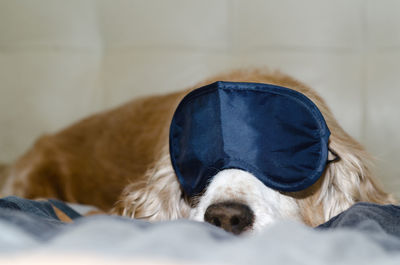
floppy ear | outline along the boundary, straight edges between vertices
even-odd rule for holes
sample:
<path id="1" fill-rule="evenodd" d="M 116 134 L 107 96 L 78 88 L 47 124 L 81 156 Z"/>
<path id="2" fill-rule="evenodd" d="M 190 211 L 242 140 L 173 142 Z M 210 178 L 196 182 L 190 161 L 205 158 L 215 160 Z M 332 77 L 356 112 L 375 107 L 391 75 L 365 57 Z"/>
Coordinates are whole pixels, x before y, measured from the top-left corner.
<path id="1" fill-rule="evenodd" d="M 132 183 L 125 188 L 120 199 L 112 211 L 112 213 L 139 219 L 144 219 L 152 221 L 170 220 L 187 217 L 190 207 L 183 198 L 179 183 L 171 164 L 168 151 L 163 150 L 160 158 L 155 165 L 146 172 L 144 181 Z"/>
<path id="2" fill-rule="evenodd" d="M 364 148 L 348 135 L 339 127 L 331 129 L 332 133 L 330 140 L 329 147 L 333 152 L 331 154 L 333 158 L 335 153 L 340 159 L 328 163 L 321 189 L 320 198 L 323 205 L 325 221 L 350 207 L 354 203 L 362 201 L 383 204 L 387 204 L 396 203 L 394 197 L 388 193 L 384 192 L 377 180 L 373 175 L 371 170 L 372 162 L 371 156 L 366 152 Z"/>
<path id="3" fill-rule="evenodd" d="M 320 180 L 304 192 L 306 199 L 301 203 L 307 203 L 311 204 L 312 212 L 308 214 L 315 218 L 323 213 L 323 219 L 318 221 L 325 221 L 345 210 L 355 203 L 363 201 L 381 204 L 390 204 L 397 203 L 393 195 L 384 192 L 372 171 L 373 159 L 368 153 L 360 144 L 344 131 L 334 118 L 332 113 L 322 98 L 314 91 L 306 87 L 301 87 L 300 91 L 306 95 L 316 104 L 323 115 L 326 122 L 331 133 L 329 140 L 329 145 L 330 153 L 327 160 L 335 160 L 327 164 L 325 171 Z M 321 212 L 316 211 L 316 207 L 321 208 Z M 339 159 L 334 159 L 336 154 Z"/>

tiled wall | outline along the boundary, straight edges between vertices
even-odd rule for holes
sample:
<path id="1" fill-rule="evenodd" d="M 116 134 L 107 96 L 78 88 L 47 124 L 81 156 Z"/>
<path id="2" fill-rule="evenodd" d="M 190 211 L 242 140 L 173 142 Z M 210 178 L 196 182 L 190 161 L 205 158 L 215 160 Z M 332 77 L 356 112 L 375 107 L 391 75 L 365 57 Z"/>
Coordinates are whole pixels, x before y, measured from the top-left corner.
<path id="1" fill-rule="evenodd" d="M 117 105 L 135 96 L 176 90 L 189 86 L 210 75 L 233 68 L 253 66 L 266 66 L 286 72 L 312 86 L 323 95 L 345 129 L 364 144 L 378 159 L 378 172 L 388 188 L 400 195 L 400 80 L 400 0 L 278 0 L 274 1 L 216 0 L 191 1 L 187 0 L 152 1 L 146 0 L 67 0 L 38 0 L 34 1 L 0 0 L 0 161 L 11 161 L 24 151 L 38 135 L 59 129 L 69 123 L 90 113 Z"/>

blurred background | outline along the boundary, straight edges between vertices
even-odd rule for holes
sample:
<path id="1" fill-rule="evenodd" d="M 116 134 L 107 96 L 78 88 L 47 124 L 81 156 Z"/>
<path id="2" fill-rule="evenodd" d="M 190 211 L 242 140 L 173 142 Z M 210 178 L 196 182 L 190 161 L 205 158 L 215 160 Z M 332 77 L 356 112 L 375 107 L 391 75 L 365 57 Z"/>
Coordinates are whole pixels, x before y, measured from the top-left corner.
<path id="1" fill-rule="evenodd" d="M 400 195 L 400 0 L 269 0 L 204 0 L 200 1 L 180 0 L 157 1 L 141 0 L 38 0 L 32 1 L 0 0 L 0 162 L 11 162 L 26 150 L 40 134 L 53 132 L 86 115 L 118 105 L 138 96 L 179 90 L 195 84 L 206 77 L 232 69 L 251 67 L 267 67 L 285 72 L 313 87 L 324 97 L 343 127 L 377 158 L 377 172 L 387 189 Z"/>

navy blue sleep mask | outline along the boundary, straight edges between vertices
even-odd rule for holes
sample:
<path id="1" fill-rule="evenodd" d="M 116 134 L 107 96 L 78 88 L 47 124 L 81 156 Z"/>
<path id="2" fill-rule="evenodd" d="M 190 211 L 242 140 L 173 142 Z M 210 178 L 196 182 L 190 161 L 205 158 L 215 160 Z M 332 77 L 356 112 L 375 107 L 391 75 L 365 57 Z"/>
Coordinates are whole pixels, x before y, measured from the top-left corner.
<path id="1" fill-rule="evenodd" d="M 201 193 L 213 176 L 223 169 L 235 168 L 244 170 L 251 173 L 267 186 L 278 191 L 300 191 L 310 186 L 320 178 L 326 166 L 328 155 L 328 141 L 330 132 L 321 113 L 315 104 L 303 94 L 287 88 L 268 84 L 225 82 L 216 82 L 195 90 L 188 94 L 181 102 L 177 108 L 173 117 L 170 129 L 170 154 L 173 167 L 185 194 L 191 196 Z"/>

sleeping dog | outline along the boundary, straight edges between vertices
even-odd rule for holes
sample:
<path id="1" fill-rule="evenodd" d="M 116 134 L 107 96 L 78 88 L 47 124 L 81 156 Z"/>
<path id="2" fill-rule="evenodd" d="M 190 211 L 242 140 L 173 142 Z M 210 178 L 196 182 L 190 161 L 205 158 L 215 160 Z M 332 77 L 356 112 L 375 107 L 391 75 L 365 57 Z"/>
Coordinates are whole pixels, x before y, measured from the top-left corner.
<path id="1" fill-rule="evenodd" d="M 280 165 L 279 155 L 270 163 L 277 150 L 270 150 L 264 156 L 264 151 L 257 142 L 250 148 L 241 139 L 251 139 L 251 133 L 240 139 L 244 126 L 236 124 L 221 129 L 227 137 L 238 137 L 230 142 L 226 150 L 218 151 L 220 144 L 214 142 L 213 133 L 218 130 L 213 121 L 207 129 L 203 122 L 198 122 L 191 104 L 187 112 L 179 113 L 178 105 L 189 94 L 194 88 L 166 95 L 153 96 L 134 100 L 117 108 L 93 115 L 55 134 L 42 136 L 28 152 L 7 168 L 1 194 L 21 196 L 27 198 L 50 197 L 69 202 L 93 205 L 106 212 L 153 221 L 187 218 L 211 223 L 235 234 L 246 232 L 255 232 L 279 220 L 288 219 L 297 220 L 311 226 L 319 225 L 359 201 L 387 204 L 396 202 L 392 196 L 382 190 L 371 172 L 371 158 L 361 145 L 345 132 L 336 121 L 323 99 L 312 89 L 285 74 L 264 70 L 233 71 L 214 77 L 200 84 L 195 88 L 219 81 L 239 82 L 268 84 L 276 89 L 287 89 L 286 96 L 296 95 L 302 99 L 296 109 L 291 110 L 290 118 L 306 104 L 314 114 L 318 112 L 316 125 L 326 123 L 326 127 L 312 130 L 307 137 L 317 137 L 317 148 L 307 152 L 308 157 L 299 170 L 299 165 L 295 165 L 297 154 L 303 152 L 302 148 L 292 154 L 282 153 L 284 165 Z M 255 152 L 258 169 L 246 162 L 236 164 L 203 162 L 221 153 L 225 156 L 233 151 L 244 160 L 251 160 Z M 252 123 L 256 128 L 258 141 L 276 144 L 271 138 L 281 132 L 273 126 L 258 126 L 259 120 Z M 293 126 L 286 116 L 280 114 L 282 107 L 275 103 L 278 115 L 269 115 L 289 127 Z M 276 98 L 265 93 L 255 95 L 252 89 L 239 97 L 244 97 L 250 93 L 252 100 Z M 282 129 L 297 142 L 297 135 L 304 135 L 303 128 Z M 262 112 L 266 110 L 251 106 L 246 109 L 251 120 L 252 111 Z M 232 108 L 226 113 L 233 113 L 237 105 L 226 99 L 225 106 Z M 200 96 L 205 93 L 197 93 L 198 112 L 204 110 Z M 204 160 L 198 158 L 197 150 L 204 150 Z M 287 169 L 292 178 L 288 180 L 286 175 L 279 168 Z M 213 104 L 206 122 L 213 119 Z M 196 150 L 186 150 L 189 145 L 198 145 Z M 325 132 L 320 142 L 320 129 Z M 233 92 L 240 95 L 241 88 Z M 246 150 L 246 154 L 240 154 L 242 148 Z M 207 89 L 218 94 L 219 90 Z M 283 138 L 282 143 L 291 140 Z M 252 148 L 261 149 L 256 152 Z"/>

